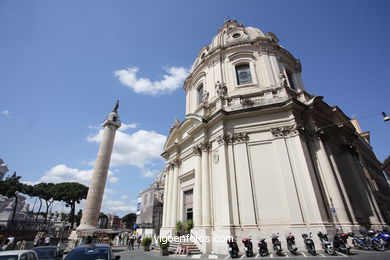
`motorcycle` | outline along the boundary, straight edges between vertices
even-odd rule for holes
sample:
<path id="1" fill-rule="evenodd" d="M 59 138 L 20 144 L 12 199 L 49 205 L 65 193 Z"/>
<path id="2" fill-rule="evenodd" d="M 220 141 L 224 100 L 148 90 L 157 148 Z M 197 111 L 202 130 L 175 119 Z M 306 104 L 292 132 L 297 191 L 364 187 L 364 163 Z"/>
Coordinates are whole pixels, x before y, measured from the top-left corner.
<path id="1" fill-rule="evenodd" d="M 333 244 L 334 248 L 338 251 L 348 255 L 350 254 L 350 250 L 351 248 L 348 244 L 347 240 L 348 238 L 348 234 L 344 233 L 339 234 L 339 233 L 336 232 L 335 236 L 334 234 Z"/>
<path id="2" fill-rule="evenodd" d="M 242 241 L 244 245 L 244 249 L 247 257 L 252 257 L 254 255 L 253 252 L 253 246 L 251 240 L 252 239 L 244 238 Z"/>
<path id="3" fill-rule="evenodd" d="M 389 248 L 390 246 L 390 233 L 388 232 L 382 231 L 377 234 L 377 238 L 381 239 L 384 243 L 384 247 L 387 248 Z"/>
<path id="4" fill-rule="evenodd" d="M 297 255 L 297 247 L 295 243 L 295 238 L 290 232 L 286 239 L 287 241 L 287 246 L 288 250 L 294 255 Z"/>
<path id="5" fill-rule="evenodd" d="M 227 243 L 229 247 L 229 253 L 232 259 L 233 258 L 237 258 L 238 256 L 239 249 L 236 241 L 234 241 L 236 240 L 232 238 L 228 240 L 227 239 Z"/>
<path id="6" fill-rule="evenodd" d="M 265 238 L 261 238 L 259 244 L 258 242 L 259 251 L 259 255 L 263 257 L 268 255 L 269 253 L 267 246 L 267 243 L 265 242 Z"/>
<path id="7" fill-rule="evenodd" d="M 271 238 L 273 246 L 273 249 L 278 256 L 283 256 L 281 243 L 278 238 L 279 237 L 278 233 L 276 234 L 272 234 Z"/>
<path id="8" fill-rule="evenodd" d="M 377 234 L 373 230 L 369 230 L 367 236 L 367 238 L 372 248 L 379 251 L 384 251 L 385 249 L 384 243 L 382 239 L 378 238 Z"/>
<path id="9" fill-rule="evenodd" d="M 306 249 L 310 254 L 315 255 L 316 255 L 316 252 L 314 242 L 311 238 L 312 238 L 312 233 L 309 233 L 309 235 L 306 234 L 302 234 L 302 238 L 304 239 L 304 242 Z"/>
<path id="10" fill-rule="evenodd" d="M 355 248 L 360 249 L 370 250 L 373 249 L 365 237 L 355 237 L 353 232 L 349 232 L 348 235 L 348 236 L 352 238 L 352 243 Z"/>
<path id="11" fill-rule="evenodd" d="M 322 247 L 326 253 L 330 255 L 334 255 L 335 253 L 334 246 L 333 248 L 333 243 L 328 240 L 328 238 L 327 234 L 323 234 L 322 232 L 318 232 L 318 234 L 317 234 L 320 239 L 320 240 Z"/>

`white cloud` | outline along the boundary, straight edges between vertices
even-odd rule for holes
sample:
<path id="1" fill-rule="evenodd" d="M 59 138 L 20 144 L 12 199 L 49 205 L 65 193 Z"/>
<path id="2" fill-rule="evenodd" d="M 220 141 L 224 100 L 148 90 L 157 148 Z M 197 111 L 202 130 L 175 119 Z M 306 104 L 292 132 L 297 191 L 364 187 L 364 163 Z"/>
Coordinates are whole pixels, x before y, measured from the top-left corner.
<path id="1" fill-rule="evenodd" d="M 113 194 L 117 193 L 117 192 L 111 189 L 107 188 L 105 188 L 104 193 L 107 194 Z"/>
<path id="2" fill-rule="evenodd" d="M 104 211 L 108 211 L 114 213 L 119 212 L 117 211 L 129 213 L 130 212 L 134 212 L 136 211 L 136 207 L 135 203 L 131 202 L 127 202 L 110 200 L 105 200 L 104 199 L 102 208 L 104 208 Z"/>
<path id="3" fill-rule="evenodd" d="M 89 186 L 93 171 L 94 170 L 81 170 L 73 168 L 70 168 L 63 164 L 60 164 L 55 166 L 45 173 L 40 179 L 40 181 L 45 182 L 57 183 L 64 182 L 78 182 L 83 184 Z M 108 181 L 111 183 L 116 183 L 118 180 L 118 178 L 113 176 L 115 174 L 109 170 L 108 173 Z"/>
<path id="4" fill-rule="evenodd" d="M 123 199 L 128 199 L 128 196 L 126 195 L 124 195 L 120 198 Z"/>
<path id="5" fill-rule="evenodd" d="M 116 134 L 111 159 L 110 166 L 133 165 L 142 168 L 146 165 L 154 165 L 155 160 L 161 160 L 161 154 L 163 150 L 163 146 L 166 140 L 166 136 L 157 133 L 153 131 L 139 130 L 137 132 L 129 134 L 124 132 L 120 127 Z M 100 143 L 103 135 L 103 129 L 100 129 L 99 132 L 88 136 L 86 141 Z"/>
<path id="6" fill-rule="evenodd" d="M 13 118 L 13 117 L 9 111 L 7 110 L 5 110 L 0 112 L 2 113 L 0 114 L 4 115 L 9 118 Z"/>
<path id="7" fill-rule="evenodd" d="M 114 184 L 118 182 L 120 180 L 116 177 L 109 177 L 109 182 Z"/>
<path id="8" fill-rule="evenodd" d="M 170 67 L 166 68 L 167 74 L 163 75 L 163 79 L 158 81 L 152 81 L 147 78 L 138 78 L 136 73 L 140 70 L 136 67 L 132 67 L 130 68 L 114 71 L 114 75 L 118 78 L 121 83 L 126 86 L 133 90 L 134 92 L 149 95 L 157 95 L 162 94 L 171 93 L 177 89 L 182 85 L 188 74 L 188 70 L 183 67 Z"/>
<path id="9" fill-rule="evenodd" d="M 135 123 L 129 124 L 122 123 L 120 129 L 121 131 L 125 131 L 125 130 L 137 128 L 138 124 Z"/>
<path id="10" fill-rule="evenodd" d="M 141 171 L 142 176 L 148 178 L 153 178 L 158 172 L 158 170 L 153 170 L 145 169 Z"/>

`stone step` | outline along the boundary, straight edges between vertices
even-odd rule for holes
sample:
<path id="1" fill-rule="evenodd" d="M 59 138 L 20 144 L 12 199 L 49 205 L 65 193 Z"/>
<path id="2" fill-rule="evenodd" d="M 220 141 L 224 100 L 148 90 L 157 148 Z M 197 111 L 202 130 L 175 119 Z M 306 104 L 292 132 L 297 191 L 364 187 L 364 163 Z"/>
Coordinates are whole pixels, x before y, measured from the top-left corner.
<path id="1" fill-rule="evenodd" d="M 188 247 L 188 249 L 191 255 L 197 254 L 201 254 L 202 253 L 197 247 L 194 243 L 187 241 L 189 242 L 176 242 L 172 241 L 169 246 L 168 250 L 171 252 L 175 253 L 179 244 L 180 243 Z"/>

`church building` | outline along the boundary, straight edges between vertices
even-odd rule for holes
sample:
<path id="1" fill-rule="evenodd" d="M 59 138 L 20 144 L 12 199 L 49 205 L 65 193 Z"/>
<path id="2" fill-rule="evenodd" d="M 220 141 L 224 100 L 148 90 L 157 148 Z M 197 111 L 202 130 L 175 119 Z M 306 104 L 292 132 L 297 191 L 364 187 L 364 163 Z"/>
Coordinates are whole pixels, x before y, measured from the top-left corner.
<path id="1" fill-rule="evenodd" d="M 243 237 L 251 237 L 256 245 L 260 237 L 268 237 L 273 233 L 279 232 L 281 241 L 285 242 L 285 235 L 290 232 L 300 240 L 302 233 L 333 232 L 336 228 L 345 232 L 358 229 L 362 226 L 382 227 L 385 223 L 373 193 L 373 184 L 370 179 L 371 164 L 382 168 L 367 140 L 357 133 L 354 126 L 340 108 L 326 104 L 321 97 L 306 92 L 301 76 L 302 64 L 291 53 L 279 45 L 279 38 L 273 32 L 265 33 L 256 28 L 246 27 L 234 20 L 227 20 L 209 45 L 201 49 L 183 86 L 186 96 L 186 117 L 182 122 L 176 121 L 171 129 L 164 147 L 163 156 L 166 160 L 162 227 L 159 235 L 174 235 L 176 222 L 192 219 L 194 226 L 190 233 L 194 237 L 212 237 L 234 236 L 240 242 Z M 198 239 L 194 242 L 203 253 L 227 253 L 226 241 L 203 242 Z"/>

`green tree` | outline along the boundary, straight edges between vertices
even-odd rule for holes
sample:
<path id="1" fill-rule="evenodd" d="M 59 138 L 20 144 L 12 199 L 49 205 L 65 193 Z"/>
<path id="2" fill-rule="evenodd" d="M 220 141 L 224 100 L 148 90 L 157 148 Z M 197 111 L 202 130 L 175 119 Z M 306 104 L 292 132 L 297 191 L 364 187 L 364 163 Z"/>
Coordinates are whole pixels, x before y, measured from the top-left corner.
<path id="1" fill-rule="evenodd" d="M 12 176 L 7 177 L 4 181 L 0 181 L 0 195 L 3 195 L 8 197 L 9 198 L 14 198 L 14 205 L 11 223 L 14 223 L 14 220 L 18 202 L 18 193 L 23 193 L 26 189 L 26 185 L 21 183 L 19 180 L 20 180 L 21 176 L 17 176 L 15 171 Z"/>
<path id="2" fill-rule="evenodd" d="M 56 200 L 63 201 L 66 203 L 66 207 L 70 207 L 71 208 L 70 213 L 71 229 L 73 229 L 75 217 L 75 210 L 76 204 L 80 203 L 81 200 L 86 198 L 88 191 L 88 187 L 82 184 L 74 182 L 66 182 L 62 183 L 59 183 L 54 186 L 55 187 L 53 192 L 54 194 L 54 199 Z"/>
<path id="3" fill-rule="evenodd" d="M 125 227 L 128 229 L 131 229 L 136 222 L 137 215 L 134 213 L 130 213 L 122 217 L 122 222 L 125 223 Z"/>
<path id="4" fill-rule="evenodd" d="M 36 212 L 35 222 L 37 222 L 38 217 L 40 213 L 42 206 L 42 200 L 39 196 L 40 191 L 39 190 L 36 186 L 38 185 L 26 185 L 25 190 L 25 194 L 29 195 L 31 197 L 37 197 L 39 200 L 39 207 L 37 213 Z"/>
<path id="5" fill-rule="evenodd" d="M 49 183 L 41 183 L 34 185 L 33 192 L 36 197 L 37 195 L 39 199 L 42 204 L 41 199 L 45 200 L 46 206 L 45 216 L 44 223 L 48 222 L 47 221 L 47 217 L 48 213 L 50 207 L 54 201 L 55 191 L 55 185 L 57 184 Z M 41 208 L 41 203 L 38 211 L 39 212 Z"/>

